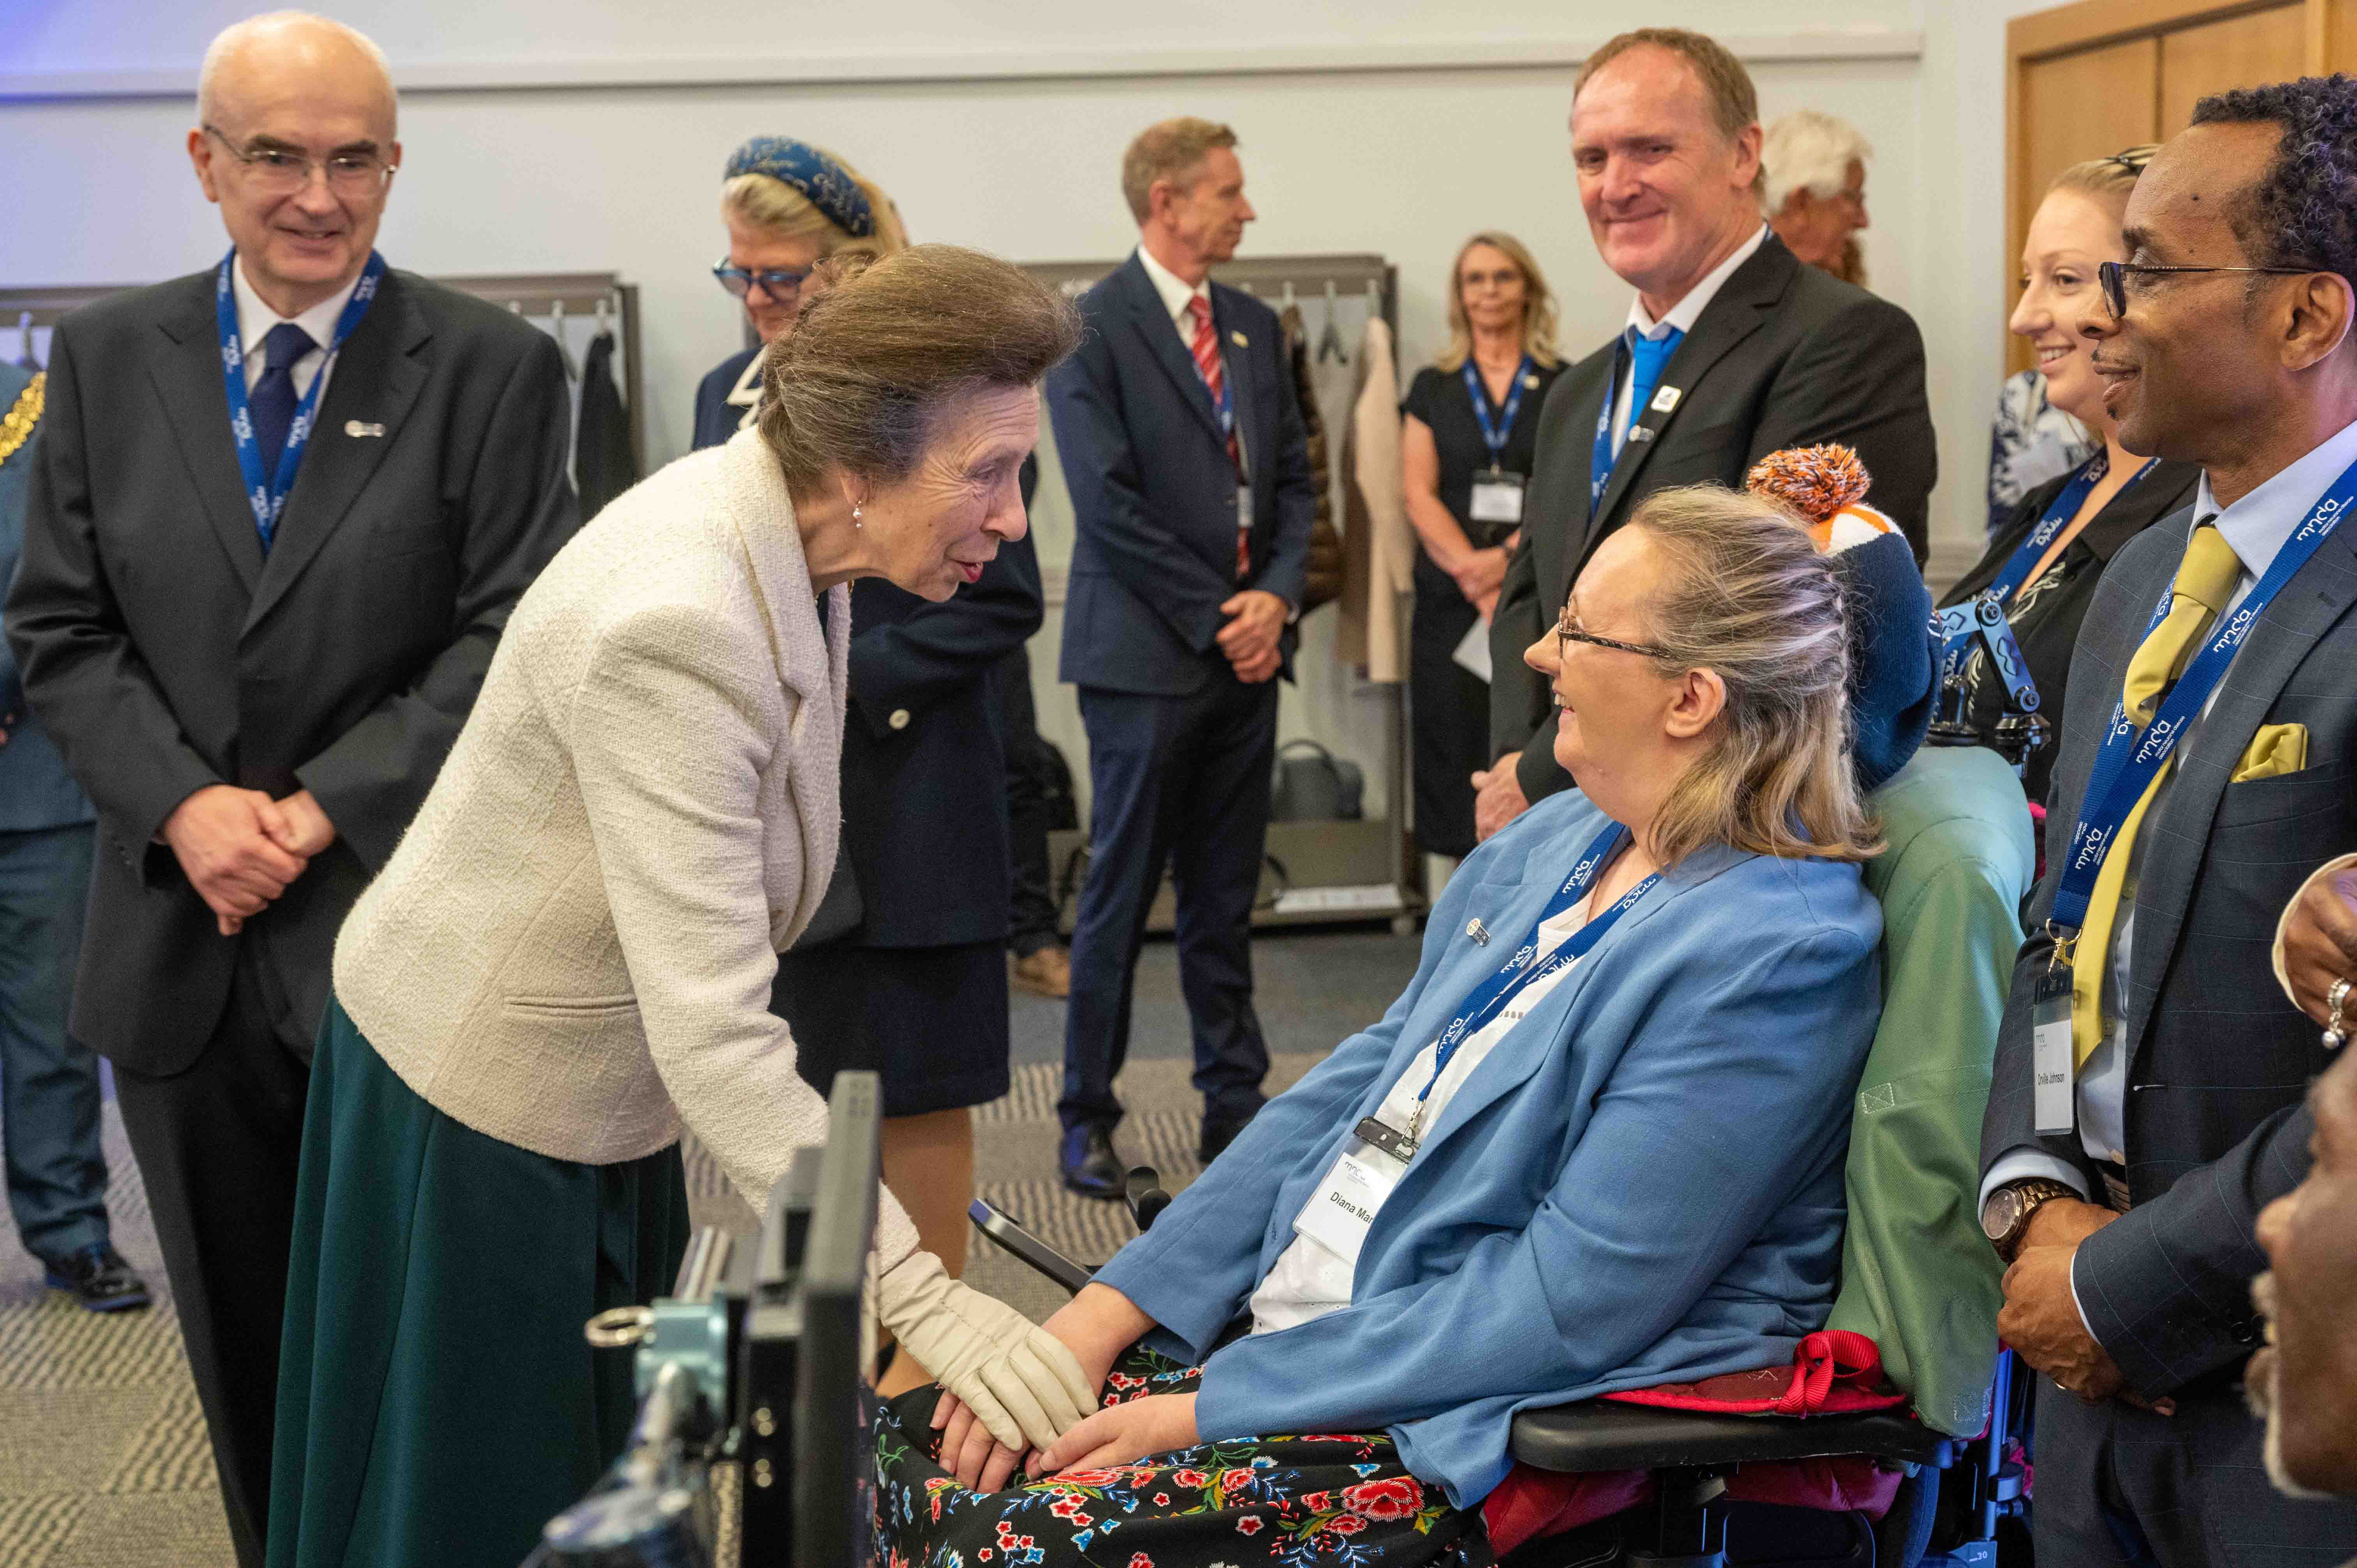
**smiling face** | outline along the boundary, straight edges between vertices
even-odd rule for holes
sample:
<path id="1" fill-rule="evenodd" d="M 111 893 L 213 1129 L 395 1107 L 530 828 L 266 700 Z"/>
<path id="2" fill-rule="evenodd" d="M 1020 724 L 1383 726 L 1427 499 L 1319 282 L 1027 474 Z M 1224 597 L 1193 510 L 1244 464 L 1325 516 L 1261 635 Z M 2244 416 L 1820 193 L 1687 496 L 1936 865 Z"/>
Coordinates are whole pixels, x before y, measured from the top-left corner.
<path id="1" fill-rule="evenodd" d="M 942 412 L 935 437 L 912 475 L 899 483 L 877 489 L 863 505 L 862 525 L 880 575 L 900 588 L 936 602 L 948 599 L 961 585 L 974 584 L 1002 544 L 1022 539 L 1028 524 L 1019 488 L 1019 468 L 1038 441 L 1039 395 L 1029 387 L 991 388 L 966 394 Z"/>
<path id="2" fill-rule="evenodd" d="M 723 211 L 729 236 L 728 264 L 757 274 L 769 271 L 809 272 L 823 256 L 817 239 L 781 236 L 753 224 L 732 209 Z M 756 279 L 742 298 L 747 318 L 766 346 L 791 327 L 801 301 L 802 290 L 791 288 L 774 295 Z"/>
<path id="3" fill-rule="evenodd" d="M 240 36 L 210 72 L 199 103 L 206 123 L 188 132 L 188 147 L 202 189 L 219 206 L 248 281 L 273 308 L 288 317 L 330 296 L 360 274 L 373 245 L 389 189 L 390 178 L 379 178 L 363 189 L 330 183 L 324 167 L 331 157 L 368 155 L 389 168 L 399 162 L 393 90 L 377 61 L 340 30 L 305 16 L 260 24 Z M 264 166 L 232 155 L 290 154 L 315 165 L 307 182 L 290 193 L 272 187 Z"/>
<path id="4" fill-rule="evenodd" d="M 1643 45 L 1618 55 L 1598 70 L 1578 92 L 1571 115 L 1572 150 L 1582 204 L 1598 252 L 1613 272 L 1666 311 L 1760 222 L 1753 185 L 1760 169 L 1760 129 L 1754 124 L 1731 141 L 1719 128 L 1701 76 L 1684 58 L 1666 48 Z"/>
<path id="5" fill-rule="evenodd" d="M 2050 191 L 2034 216 L 2025 241 L 2020 298 L 2008 323 L 2011 332 L 2027 339 L 2047 381 L 2049 401 L 2098 431 L 2111 424 L 2104 402 L 2105 384 L 2092 366 L 2093 344 L 2081 328 L 2087 318 L 2108 317 L 2096 275 L 2100 263 L 2126 259 L 2117 204 L 2100 196 L 2069 188 Z"/>
<path id="6" fill-rule="evenodd" d="M 2245 1377 L 2246 1387 L 2268 1421 L 2265 1459 L 2278 1487 L 2339 1494 L 2357 1493 L 2357 1313 L 2351 1309 L 2357 1297 L 2357 1053 L 2345 1052 L 2310 1089 L 2313 1167 L 2300 1186 L 2260 1212 L 2256 1235 L 2272 1265 L 2254 1292 L 2270 1319 L 2268 1346 L 2254 1356 Z"/>
<path id="7" fill-rule="evenodd" d="M 1616 821 L 1632 824 L 1649 820 L 1653 807 L 1685 765 L 1674 714 L 1684 694 L 1684 682 L 1662 677 L 1645 654 L 1561 639 L 1551 628 L 1526 650 L 1525 663 L 1549 680 L 1558 712 L 1553 754 L 1586 794 Z M 1649 642 L 1646 610 L 1662 581 L 1667 562 L 1641 526 L 1618 529 L 1599 545 L 1573 586 L 1566 616 L 1577 630 L 1636 645 Z"/>
<path id="8" fill-rule="evenodd" d="M 1458 281 L 1460 302 L 1469 325 L 1477 332 L 1522 332 L 1528 285 L 1522 271 L 1504 252 L 1485 243 L 1469 247 L 1458 265 Z"/>

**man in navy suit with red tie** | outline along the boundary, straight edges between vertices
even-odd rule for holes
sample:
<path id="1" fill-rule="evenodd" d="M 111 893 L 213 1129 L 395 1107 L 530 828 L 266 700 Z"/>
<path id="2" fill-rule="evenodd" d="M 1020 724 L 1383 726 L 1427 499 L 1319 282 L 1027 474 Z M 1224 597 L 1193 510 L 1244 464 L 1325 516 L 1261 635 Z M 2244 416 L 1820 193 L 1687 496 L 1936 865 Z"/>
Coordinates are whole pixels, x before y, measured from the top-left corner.
<path id="1" fill-rule="evenodd" d="M 1265 847 L 1277 703 L 1274 677 L 1289 671 L 1315 501 L 1306 435 L 1275 314 L 1245 293 L 1209 283 L 1210 267 L 1231 257 L 1253 213 L 1230 128 L 1186 116 L 1147 128 L 1125 155 L 1122 188 L 1141 230 L 1138 251 L 1080 301 L 1091 330 L 1080 352 L 1048 379 L 1048 403 L 1078 524 L 1068 585 L 1060 679 L 1077 684 L 1090 746 L 1092 859 L 1073 938 L 1060 1164 L 1065 1185 L 1088 1196 L 1118 1197 L 1123 1169 L 1110 1141 L 1122 1112 L 1112 1086 L 1126 1050 L 1135 959 L 1167 861 L 1178 897 L 1176 936 L 1204 1110 L 1200 1153 L 1211 1159 L 1259 1109 L 1268 1057 L 1251 1000 L 1249 917 Z"/>

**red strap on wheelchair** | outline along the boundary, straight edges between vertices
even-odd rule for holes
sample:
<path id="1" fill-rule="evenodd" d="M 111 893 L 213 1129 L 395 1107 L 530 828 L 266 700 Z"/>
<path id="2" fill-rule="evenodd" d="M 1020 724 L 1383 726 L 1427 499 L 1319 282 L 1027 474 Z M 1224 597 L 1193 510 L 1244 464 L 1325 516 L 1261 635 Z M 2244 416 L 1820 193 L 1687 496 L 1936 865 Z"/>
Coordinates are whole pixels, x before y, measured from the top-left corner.
<path id="1" fill-rule="evenodd" d="M 1824 1330 L 1801 1339 L 1791 1365 L 1722 1375 L 1689 1383 L 1676 1383 L 1606 1394 L 1600 1397 L 1620 1402 L 1729 1414 L 1752 1414 L 1798 1417 L 1876 1411 L 1903 1404 L 1906 1397 L 1884 1381 L 1878 1348 L 1869 1337 L 1849 1331 Z"/>

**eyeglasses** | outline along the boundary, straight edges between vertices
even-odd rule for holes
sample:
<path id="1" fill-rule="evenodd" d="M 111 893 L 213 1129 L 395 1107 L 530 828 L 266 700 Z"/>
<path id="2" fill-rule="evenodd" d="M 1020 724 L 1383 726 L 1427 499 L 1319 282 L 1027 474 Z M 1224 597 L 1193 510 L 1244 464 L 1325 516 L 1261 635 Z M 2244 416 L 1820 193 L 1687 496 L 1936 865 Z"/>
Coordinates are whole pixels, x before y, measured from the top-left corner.
<path id="1" fill-rule="evenodd" d="M 1555 631 L 1559 639 L 1558 657 L 1564 652 L 1563 644 L 1575 641 L 1603 648 L 1625 651 L 1664 661 L 1674 661 L 1676 656 L 1662 648 L 1622 641 L 1588 633 L 1580 627 L 1567 603 Z"/>
<path id="2" fill-rule="evenodd" d="M 794 297 L 813 269 L 791 270 L 787 269 L 752 270 L 733 266 L 725 258 L 713 267 L 713 274 L 726 291 L 738 299 L 746 297 L 756 282 L 772 299 L 782 303 Z"/>
<path id="3" fill-rule="evenodd" d="M 219 129 L 207 124 L 202 130 L 218 140 L 228 154 L 241 165 L 258 193 L 270 196 L 290 196 L 308 188 L 314 168 L 323 169 L 329 190 L 340 197 L 363 199 L 381 194 L 394 169 L 373 147 L 343 150 L 317 160 L 301 150 L 270 144 L 249 150 L 240 149 Z"/>
<path id="4" fill-rule="evenodd" d="M 2305 276 L 2318 270 L 2309 268 L 2155 265 L 2106 262 L 2098 264 L 2098 279 L 2106 306 L 2115 318 L 2123 318 L 2127 311 L 2126 281 L 2130 275 L 2175 274 L 2183 274 L 2235 273 Z"/>

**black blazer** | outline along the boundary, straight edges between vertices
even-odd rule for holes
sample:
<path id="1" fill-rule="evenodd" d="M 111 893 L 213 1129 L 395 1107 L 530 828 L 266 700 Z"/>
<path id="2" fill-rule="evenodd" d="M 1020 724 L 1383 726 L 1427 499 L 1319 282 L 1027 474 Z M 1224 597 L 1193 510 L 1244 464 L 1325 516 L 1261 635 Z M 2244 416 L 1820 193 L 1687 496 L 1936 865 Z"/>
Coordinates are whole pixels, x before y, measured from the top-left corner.
<path id="1" fill-rule="evenodd" d="M 1218 607 L 1243 587 L 1265 588 L 1299 608 L 1317 495 L 1303 423 L 1276 314 L 1251 295 L 1214 283 L 1210 294 L 1252 483 L 1251 573 L 1241 585 L 1235 578 L 1236 487 L 1213 405 L 1150 277 L 1135 255 L 1079 301 L 1089 330 L 1078 353 L 1048 375 L 1048 405 L 1077 522 L 1068 581 L 1060 674 L 1063 682 L 1140 693 L 1186 696 L 1228 668 L 1214 641 L 1226 618 Z M 1288 674 L 1295 636 L 1289 627 L 1282 647 Z"/>
<path id="2" fill-rule="evenodd" d="M 221 1015 L 241 943 L 257 943 L 303 1015 L 323 1013 L 337 927 L 419 807 L 469 710 L 511 608 L 578 522 L 567 477 L 569 393 L 554 342 L 501 309 L 397 270 L 336 360 L 317 426 L 265 564 L 232 448 L 210 271 L 94 303 L 60 324 L 51 349 L 48 411 L 28 502 L 24 560 L 5 615 L 29 699 L 99 810 L 102 841 L 70 1026 L 76 1037 L 134 1070 L 169 1074 L 194 1060 Z M 156 833 L 180 800 L 212 783 L 317 796 L 340 836 L 275 903 L 229 940 Z"/>
<path id="3" fill-rule="evenodd" d="M 2144 828 L 2126 1019 L 2131 1057 L 2125 1114 L 2130 1211 L 2082 1243 L 2074 1278 L 2087 1322 L 2136 1391 L 2154 1397 L 2243 1360 L 2261 1337 L 2248 1287 L 2267 1263 L 2252 1237 L 2257 1209 L 2300 1181 L 2309 1165 L 2307 1084 L 2330 1062 L 2315 1026 L 2288 1002 L 2271 973 L 2272 942 L 2280 912 L 2317 865 L 2357 845 L 2357 537 L 2334 533 L 2267 607 L 2235 657 L 2158 811 Z M 2188 507 L 2126 542 L 2104 575 L 2087 609 L 2065 696 L 2048 843 L 2066 845 L 2128 660 L 2183 553 L 2192 518 Z M 2000 1035 L 1980 1150 L 1983 1172 L 2015 1146 L 2037 1146 L 2085 1171 L 2090 1192 L 2102 1191 L 2075 1135 L 2041 1139 L 2034 1133 L 2030 993 L 2052 950 L 2044 930 L 2064 856 L 2055 854 L 2035 895 Z M 2309 766 L 2298 773 L 2233 784 L 2228 780 L 2261 724 L 2305 724 Z"/>
<path id="4" fill-rule="evenodd" d="M 1571 783 L 1554 757 L 1550 696 L 1545 683 L 1522 662 L 1524 648 L 1556 623 L 1577 573 L 1598 544 L 1656 489 L 1706 482 L 1739 489 L 1750 467 L 1770 452 L 1798 446 L 1836 441 L 1856 447 L 1873 480 L 1868 499 L 1900 524 L 1920 562 L 1925 553 L 1928 499 L 1937 473 L 1921 333 L 1904 310 L 1796 259 L 1772 233 L 1716 294 L 1663 369 L 1661 385 L 1683 392 L 1672 411 L 1642 410 L 1592 519 L 1587 503 L 1595 429 L 1612 383 L 1618 341 L 1609 342 L 1556 379 L 1543 408 L 1523 542 L 1511 560 L 1492 624 L 1491 753 L 1523 752 L 1517 776 L 1532 801 Z"/>
<path id="5" fill-rule="evenodd" d="M 2164 462 L 2117 496 L 2074 537 L 2012 616 L 2013 628 L 2048 723 L 2059 725 L 2067 692 L 2067 674 L 2082 623 L 2103 575 L 2120 548 L 2151 524 L 2191 503 L 2201 474 L 2198 464 Z M 1943 607 L 1963 603 L 1990 585 L 2071 479 L 2066 473 L 2028 492 L 1984 557 L 1939 602 Z M 1968 668 L 1964 716 L 1987 740 L 2004 710 L 2003 684 L 1981 655 Z M 2058 743 L 2053 741 L 2029 758 L 2022 777 L 2026 794 L 2032 802 L 2046 803 Z"/>

